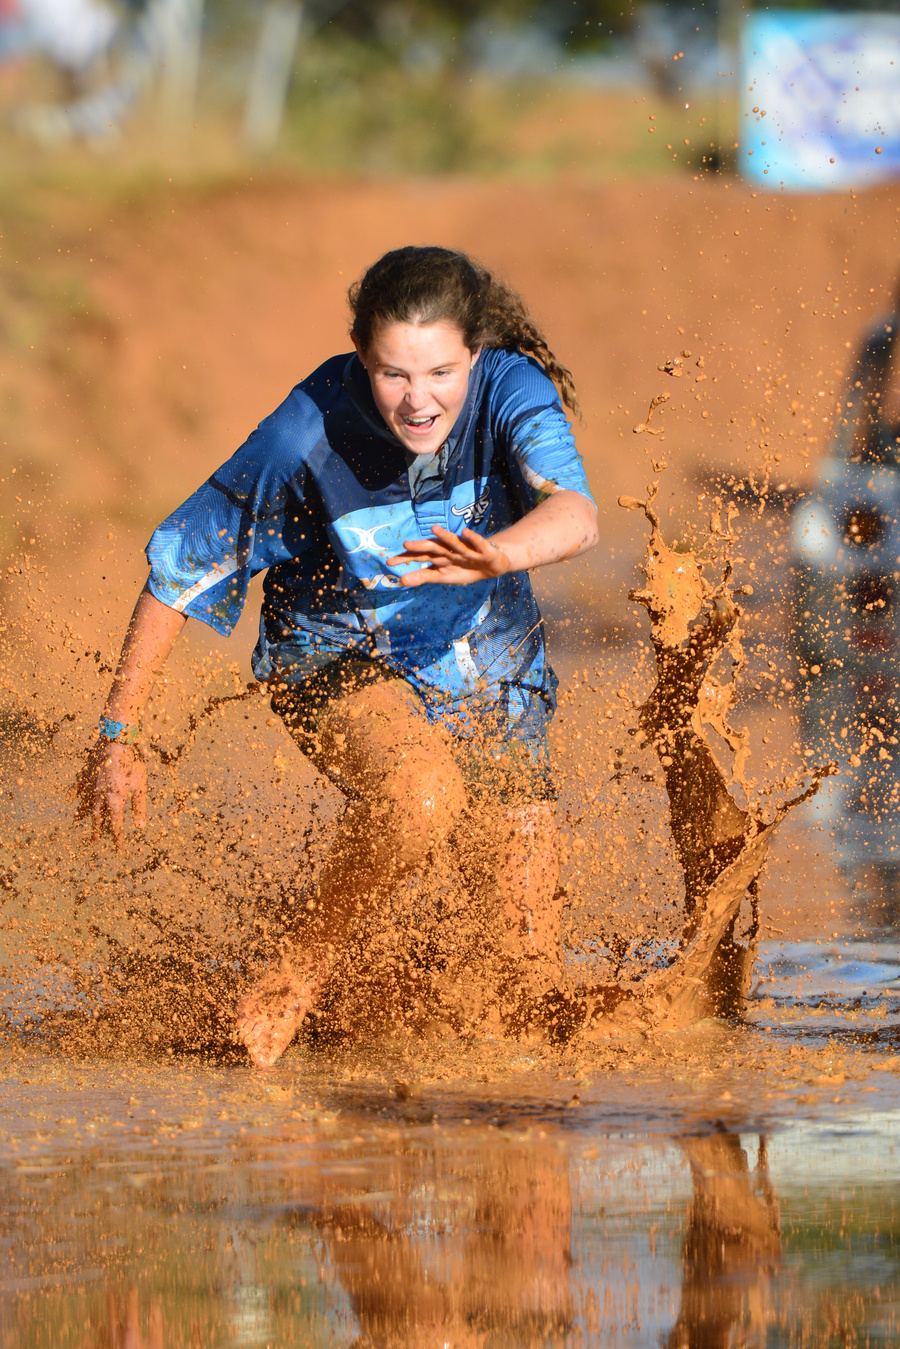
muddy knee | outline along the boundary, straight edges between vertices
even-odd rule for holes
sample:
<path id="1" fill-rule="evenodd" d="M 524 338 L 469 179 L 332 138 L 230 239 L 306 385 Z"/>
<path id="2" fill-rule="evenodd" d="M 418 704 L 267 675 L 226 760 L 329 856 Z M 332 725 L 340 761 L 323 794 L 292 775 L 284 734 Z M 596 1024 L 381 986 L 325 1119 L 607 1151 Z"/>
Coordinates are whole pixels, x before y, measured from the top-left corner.
<path id="1" fill-rule="evenodd" d="M 446 840 L 465 805 L 465 791 L 459 770 L 449 757 L 443 762 L 435 762 L 433 756 L 411 755 L 383 780 L 373 811 L 376 820 L 391 840 L 395 864 L 405 869 L 417 866 L 432 848 Z"/>

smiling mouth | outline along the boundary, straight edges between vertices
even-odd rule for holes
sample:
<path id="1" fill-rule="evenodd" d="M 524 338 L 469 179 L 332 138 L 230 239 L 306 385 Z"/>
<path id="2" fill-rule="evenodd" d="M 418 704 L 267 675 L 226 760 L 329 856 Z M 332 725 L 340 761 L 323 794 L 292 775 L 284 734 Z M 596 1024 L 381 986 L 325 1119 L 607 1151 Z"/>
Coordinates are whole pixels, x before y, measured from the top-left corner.
<path id="1" fill-rule="evenodd" d="M 437 414 L 425 417 L 402 417 L 404 425 L 413 431 L 419 432 L 429 430 L 435 423 L 437 419 Z"/>

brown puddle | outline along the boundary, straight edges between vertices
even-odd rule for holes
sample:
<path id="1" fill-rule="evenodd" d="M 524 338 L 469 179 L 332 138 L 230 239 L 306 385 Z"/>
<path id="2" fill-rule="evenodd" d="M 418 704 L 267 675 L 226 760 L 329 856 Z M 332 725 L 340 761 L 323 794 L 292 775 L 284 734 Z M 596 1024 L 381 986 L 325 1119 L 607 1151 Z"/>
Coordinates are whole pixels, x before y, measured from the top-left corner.
<path id="1" fill-rule="evenodd" d="M 880 1103 L 888 1113 L 864 1115 L 852 1105 L 819 1120 L 752 1120 L 711 1081 L 706 1088 L 660 1071 L 630 1085 L 581 1078 L 577 1105 L 568 1084 L 541 1065 L 510 1064 L 502 1091 L 465 1082 L 391 1082 L 383 1064 L 332 1062 L 326 1072 L 295 1052 L 268 1076 L 178 1062 L 169 1068 L 72 1063 L 49 1055 L 5 1055 L 5 1093 L 0 1119 L 0 1321 L 5 1349 L 158 1349 L 308 1345 L 382 1349 L 560 1346 L 834 1345 L 896 1343 L 900 1313 L 900 1251 L 895 1240 L 900 1178 L 894 1143 L 900 1097 L 895 1087 Z"/>

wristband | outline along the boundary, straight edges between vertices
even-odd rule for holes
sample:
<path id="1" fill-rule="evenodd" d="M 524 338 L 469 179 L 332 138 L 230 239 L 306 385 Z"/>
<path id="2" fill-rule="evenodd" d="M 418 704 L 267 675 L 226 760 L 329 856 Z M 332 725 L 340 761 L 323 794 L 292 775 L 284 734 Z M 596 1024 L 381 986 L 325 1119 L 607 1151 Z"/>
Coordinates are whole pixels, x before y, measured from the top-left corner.
<path id="1" fill-rule="evenodd" d="M 121 744 L 130 745 L 134 743 L 140 734 L 141 730 L 140 724 L 130 725 L 116 721 L 106 716 L 101 716 L 99 724 L 99 736 L 104 739 Z"/>

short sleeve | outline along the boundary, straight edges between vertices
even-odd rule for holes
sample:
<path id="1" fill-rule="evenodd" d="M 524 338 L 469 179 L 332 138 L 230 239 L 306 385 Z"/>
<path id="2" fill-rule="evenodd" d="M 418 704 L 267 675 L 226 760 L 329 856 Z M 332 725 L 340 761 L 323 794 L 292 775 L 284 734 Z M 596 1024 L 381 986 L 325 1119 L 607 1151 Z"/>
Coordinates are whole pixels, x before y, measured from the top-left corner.
<path id="1" fill-rule="evenodd" d="M 156 529 L 145 550 L 150 567 L 149 590 L 165 605 L 206 623 L 225 636 L 231 633 L 242 612 L 251 578 L 276 562 L 288 561 L 304 548 L 298 522 L 304 495 L 306 452 L 316 437 L 304 396 L 295 389 L 289 399 L 257 428 L 238 451 Z"/>
<path id="2" fill-rule="evenodd" d="M 594 501 L 570 424 L 563 409 L 556 387 L 538 364 L 530 358 L 518 355 L 499 371 L 491 389 L 492 419 L 495 437 L 503 439 L 508 446 L 511 466 L 519 477 L 530 509 L 559 490 L 574 490 Z"/>

